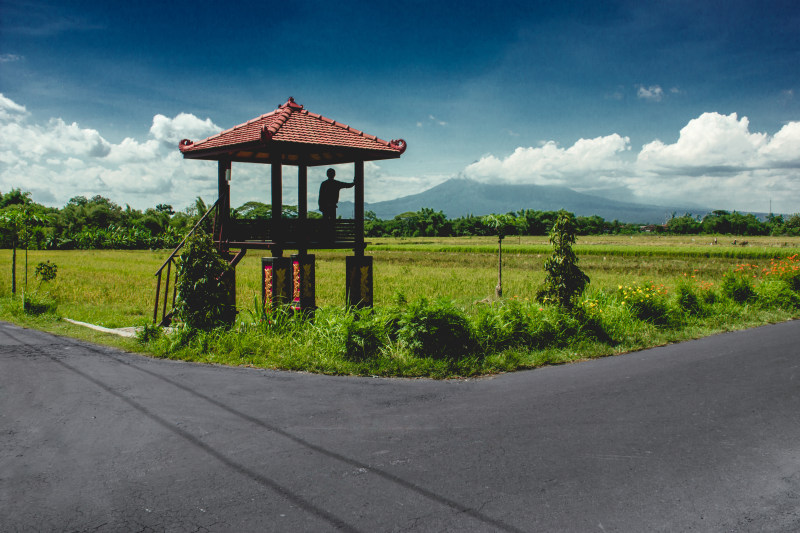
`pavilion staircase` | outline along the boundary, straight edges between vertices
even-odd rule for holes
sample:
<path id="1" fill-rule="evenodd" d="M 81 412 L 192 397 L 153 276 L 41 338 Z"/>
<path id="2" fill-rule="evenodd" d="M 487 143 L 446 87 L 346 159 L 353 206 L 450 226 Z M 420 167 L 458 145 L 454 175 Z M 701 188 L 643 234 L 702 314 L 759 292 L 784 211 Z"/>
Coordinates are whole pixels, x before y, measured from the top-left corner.
<path id="1" fill-rule="evenodd" d="M 210 214 L 217 212 L 219 199 L 198 221 L 173 251 L 168 258 L 155 273 L 156 279 L 156 293 L 153 317 L 153 322 L 161 326 L 168 326 L 171 322 L 175 308 L 177 281 L 177 256 L 184 246 L 189 237 L 197 231 Z M 235 253 L 231 253 L 226 250 L 220 250 L 222 256 L 234 270 L 238 263 L 245 255 L 247 249 L 242 249 Z M 163 290 L 162 289 L 162 278 L 164 279 Z M 159 309 L 161 316 L 159 321 Z"/>

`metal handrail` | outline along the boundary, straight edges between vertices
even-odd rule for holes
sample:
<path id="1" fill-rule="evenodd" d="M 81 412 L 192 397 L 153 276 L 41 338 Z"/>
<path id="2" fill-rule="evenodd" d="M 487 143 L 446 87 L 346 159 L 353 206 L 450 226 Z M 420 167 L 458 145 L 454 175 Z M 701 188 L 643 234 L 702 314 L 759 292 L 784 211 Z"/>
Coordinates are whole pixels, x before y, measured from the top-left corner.
<path id="1" fill-rule="evenodd" d="M 216 209 L 219 202 L 219 198 L 206 212 L 198 221 L 195 225 L 186 235 L 183 239 L 177 246 L 167 260 L 161 266 L 157 271 L 155 275 L 159 274 L 183 247 L 186 241 L 197 229 L 210 213 Z"/>
<path id="2" fill-rule="evenodd" d="M 158 318 L 159 303 L 161 288 L 162 271 L 166 267 L 167 269 L 163 304 L 161 325 L 166 325 L 167 319 L 172 315 L 167 313 L 167 304 L 169 293 L 170 276 L 175 257 L 185 244 L 188 238 L 196 231 L 211 212 L 216 210 L 220 201 L 218 199 L 198 221 L 173 251 L 169 257 L 154 274 L 157 278 L 156 294 L 153 318 L 153 322 L 156 323 Z M 172 307 L 174 308 L 176 299 L 177 279 L 173 287 L 172 302 Z M 175 271 L 175 276 L 177 276 L 177 267 Z"/>

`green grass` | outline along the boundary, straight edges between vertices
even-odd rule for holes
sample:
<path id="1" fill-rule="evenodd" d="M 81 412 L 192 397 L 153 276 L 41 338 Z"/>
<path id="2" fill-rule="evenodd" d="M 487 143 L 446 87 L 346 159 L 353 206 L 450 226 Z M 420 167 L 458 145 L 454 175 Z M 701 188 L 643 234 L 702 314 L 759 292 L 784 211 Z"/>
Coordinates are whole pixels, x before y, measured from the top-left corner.
<path id="1" fill-rule="evenodd" d="M 740 305 L 721 295 L 723 275 L 747 263 L 752 273 L 770 266 L 770 257 L 787 257 L 800 251 L 800 238 L 749 238 L 749 246 L 718 245 L 692 242 L 690 237 L 612 237 L 579 238 L 580 267 L 592 278 L 582 306 L 596 333 L 591 334 L 554 308 L 540 306 L 530 299 L 544 278 L 543 263 L 551 251 L 544 237 L 507 238 L 504 244 L 504 302 L 478 303 L 492 294 L 497 280 L 496 248 L 491 238 L 375 240 L 369 251 L 375 258 L 375 316 L 355 317 L 344 310 L 344 251 L 317 251 L 317 303 L 321 307 L 313 322 L 288 319 L 269 326 L 254 320 L 254 301 L 260 298 L 260 253 L 253 251 L 237 267 L 237 305 L 241 311 L 234 331 L 163 337 L 144 344 L 83 329 L 59 320 L 59 316 L 110 327 L 143 325 L 152 320 L 155 291 L 154 272 L 170 253 L 165 251 L 29 251 L 28 299 L 55 300 L 56 314 L 33 315 L 22 311 L 21 301 L 10 297 L 10 250 L 0 250 L 0 319 L 158 356 L 206 362 L 340 374 L 448 377 L 503 372 L 614 354 L 798 317 L 797 294 L 780 282 L 756 283 L 757 297 Z M 388 327 L 404 315 L 411 329 L 428 326 L 412 320 L 408 312 L 421 298 L 446 300 L 450 307 L 463 315 L 477 334 L 472 354 L 436 359 L 411 348 L 420 331 L 397 335 Z M 653 284 L 665 286 L 664 308 L 648 307 L 637 313 L 619 288 Z M 57 280 L 39 287 L 32 274 L 37 262 L 48 260 L 58 265 Z M 505 338 L 525 337 L 528 344 L 488 342 L 486 338 L 500 338 L 511 330 Z M 24 253 L 18 253 L 18 291 L 22 293 Z M 546 336 L 554 331 L 572 332 L 564 342 Z M 411 306 L 395 306 L 403 297 Z M 689 304 L 702 299 L 702 310 Z M 435 247 L 452 248 L 457 251 L 434 251 Z M 712 293 L 716 301 L 704 301 Z"/>

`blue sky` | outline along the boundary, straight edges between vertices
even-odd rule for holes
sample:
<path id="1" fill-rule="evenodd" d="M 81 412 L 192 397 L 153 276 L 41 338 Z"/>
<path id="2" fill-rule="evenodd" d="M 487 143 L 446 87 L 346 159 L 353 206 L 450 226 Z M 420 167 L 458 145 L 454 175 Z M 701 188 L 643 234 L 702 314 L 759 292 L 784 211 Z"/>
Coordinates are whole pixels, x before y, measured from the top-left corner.
<path id="1" fill-rule="evenodd" d="M 760 211 L 792 212 L 800 211 L 800 8 L 796 2 L 689 1 L 659 2 L 241 2 L 98 2 L 0 1 L 0 192 L 19 186 L 44 203 L 62 206 L 71 196 L 100 194 L 141 209 L 164 201 L 182 209 L 197 195 L 214 198 L 214 166 L 180 159 L 176 141 L 186 137 L 196 140 L 269 111 L 293 96 L 308 109 L 387 139 L 404 138 L 410 146 L 402 159 L 367 166 L 367 200 L 375 201 L 418 192 L 452 177 L 462 176 L 490 182 L 553 184 L 625 200 Z M 234 166 L 233 201 L 269 200 L 266 167 Z M 296 190 L 288 179 L 284 199 L 296 201 Z"/>

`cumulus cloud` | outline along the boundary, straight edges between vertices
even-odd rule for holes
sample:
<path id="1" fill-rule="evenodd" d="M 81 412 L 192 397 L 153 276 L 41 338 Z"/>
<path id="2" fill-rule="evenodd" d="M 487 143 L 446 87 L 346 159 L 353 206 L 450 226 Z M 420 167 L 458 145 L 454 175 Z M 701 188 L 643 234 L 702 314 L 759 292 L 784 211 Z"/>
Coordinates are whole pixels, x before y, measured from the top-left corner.
<path id="1" fill-rule="evenodd" d="M 653 85 L 646 87 L 642 85 L 637 85 L 637 97 L 649 101 L 658 102 L 662 100 L 664 93 L 663 89 L 658 85 Z"/>
<path id="2" fill-rule="evenodd" d="M 681 130 L 677 141 L 669 144 L 656 140 L 646 144 L 631 159 L 629 139 L 616 134 L 590 139 L 582 139 L 566 149 L 551 140 L 536 147 L 519 147 L 509 156 L 502 158 L 489 154 L 464 169 L 465 177 L 486 181 L 566 186 L 580 191 L 619 197 L 630 197 L 643 202 L 666 205 L 691 204 L 714 208 L 766 211 L 770 197 L 785 211 L 794 212 L 800 210 L 800 122 L 790 122 L 773 135 L 750 131 L 748 118 L 733 114 L 705 113 L 689 122 Z"/>
<path id="3" fill-rule="evenodd" d="M 32 192 L 35 200 L 53 205 L 63 205 L 70 197 L 104 195 L 121 204 L 128 203 L 139 208 L 151 207 L 157 203 L 171 203 L 177 207 L 189 205 L 196 195 L 212 196 L 216 194 L 216 180 L 212 162 L 195 162 L 187 166 L 178 152 L 177 143 L 182 138 L 202 138 L 219 130 L 210 119 L 202 120 L 192 115 L 180 114 L 173 118 L 155 115 L 149 138 L 143 141 L 127 138 L 118 143 L 111 143 L 96 130 L 54 118 L 43 124 L 30 123 L 27 108 L 0 94 L 0 190 L 5 191 L 18 187 Z"/>
<path id="4" fill-rule="evenodd" d="M 800 211 L 800 122 L 789 122 L 773 134 L 750 131 L 749 119 L 733 114 L 705 113 L 687 122 L 673 143 L 656 139 L 633 151 L 629 137 L 616 133 L 577 141 L 565 147 L 550 139 L 535 146 L 520 146 L 506 156 L 488 154 L 461 170 L 462 176 L 483 181 L 565 186 L 580 191 L 656 204 L 681 206 L 690 203 L 712 208 L 765 211 L 771 197 L 777 211 L 792 212 Z M 43 123 L 33 123 L 26 107 L 0 94 L 0 192 L 16 187 L 31 191 L 35 200 L 60 207 L 75 195 L 104 195 L 121 204 L 128 203 L 137 208 L 151 207 L 159 203 L 169 203 L 179 209 L 192 204 L 195 197 L 216 198 L 216 166 L 214 162 L 184 161 L 176 146 L 183 137 L 196 141 L 221 130 L 210 120 L 183 113 L 171 118 L 155 114 L 147 139 L 126 138 L 117 143 L 108 141 L 99 131 L 55 118 Z M 419 192 L 460 173 L 455 169 L 448 175 L 396 176 L 369 162 L 364 169 L 371 185 L 367 191 L 367 201 L 374 202 Z M 234 165 L 232 194 L 234 206 L 252 199 L 269 202 L 268 170 L 262 165 Z M 324 179 L 324 167 L 309 169 L 309 204 L 313 209 L 318 183 Z M 287 175 L 284 188 L 284 202 L 296 203 L 296 181 Z M 353 166 L 341 166 L 339 179 L 348 180 Z"/>
<path id="5" fill-rule="evenodd" d="M 172 119 L 160 114 L 155 115 L 153 119 L 153 123 L 150 129 L 150 133 L 156 140 L 175 147 L 177 146 L 180 140 L 187 139 L 199 141 L 222 130 L 209 119 L 202 120 L 191 114 L 181 113 Z"/>
<path id="6" fill-rule="evenodd" d="M 628 172 L 629 163 L 619 155 L 630 150 L 630 139 L 616 134 L 590 139 L 581 139 L 568 148 L 563 148 L 553 141 L 546 142 L 537 147 L 519 147 L 508 157 L 501 159 L 493 155 L 487 155 L 464 169 L 464 176 L 481 181 L 491 181 L 501 175 L 506 182 L 569 186 L 578 189 L 589 189 L 596 188 L 598 181 L 607 181 Z"/>
<path id="7" fill-rule="evenodd" d="M 800 123 L 792 121 L 771 137 L 765 133 L 750 133 L 748 117 L 738 118 L 737 114 L 723 115 L 716 113 L 706 113 L 690 121 L 680 132 L 678 140 L 673 144 L 665 144 L 658 140 L 644 145 L 638 156 L 639 169 L 665 175 L 675 174 L 694 175 L 712 175 L 716 173 L 726 173 L 792 167 L 798 168 L 800 164 Z"/>
<path id="8" fill-rule="evenodd" d="M 0 92 L 0 123 L 15 122 L 20 122 L 29 114 L 24 106 L 16 103 L 2 94 Z"/>

